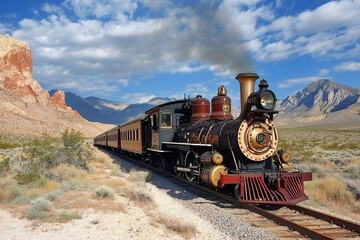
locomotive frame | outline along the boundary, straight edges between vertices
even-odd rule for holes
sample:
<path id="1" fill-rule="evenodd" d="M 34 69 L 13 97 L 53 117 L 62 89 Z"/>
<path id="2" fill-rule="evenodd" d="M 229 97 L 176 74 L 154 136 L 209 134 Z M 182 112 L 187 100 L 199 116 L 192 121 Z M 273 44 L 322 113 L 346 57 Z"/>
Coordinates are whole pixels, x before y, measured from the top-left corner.
<path id="1" fill-rule="evenodd" d="M 242 73 L 235 78 L 240 82 L 241 108 L 241 115 L 237 118 L 233 118 L 231 114 L 231 100 L 226 94 L 226 88 L 222 85 L 218 90 L 218 95 L 213 98 L 211 102 L 212 111 L 210 115 L 210 102 L 206 99 L 199 95 L 193 99 L 187 98 L 158 105 L 150 109 L 142 116 L 122 124 L 94 138 L 94 145 L 110 148 L 114 151 L 127 154 L 134 157 L 194 182 L 223 191 L 231 190 L 238 200 L 245 203 L 293 205 L 308 199 L 304 192 L 304 181 L 312 180 L 312 174 L 291 168 L 288 164 L 290 160 L 289 154 L 281 150 L 277 150 L 278 137 L 276 127 L 273 120 L 276 97 L 274 93 L 268 89 L 266 79 L 260 82 L 258 91 L 254 92 L 254 85 L 258 75 L 253 73 Z"/>

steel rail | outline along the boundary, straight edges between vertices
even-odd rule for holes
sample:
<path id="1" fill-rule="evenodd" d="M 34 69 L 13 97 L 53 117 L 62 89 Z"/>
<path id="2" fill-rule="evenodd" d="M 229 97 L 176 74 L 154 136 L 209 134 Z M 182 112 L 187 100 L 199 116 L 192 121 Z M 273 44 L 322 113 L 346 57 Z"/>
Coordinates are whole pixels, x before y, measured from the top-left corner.
<path id="1" fill-rule="evenodd" d="M 360 224 L 346 220 L 340 219 L 333 216 L 316 211 L 311 209 L 296 205 L 293 205 L 289 206 L 285 206 L 288 208 L 302 213 L 313 217 L 327 221 L 339 226 L 355 232 L 360 233 Z"/>
<path id="2" fill-rule="evenodd" d="M 308 237 L 312 239 L 323 240 L 328 240 L 335 239 L 330 237 L 311 229 L 305 227 L 283 218 L 266 210 L 262 209 L 250 204 L 241 203 L 234 197 L 217 191 L 195 183 L 190 182 L 187 180 L 145 163 L 137 161 L 130 157 L 121 154 L 116 152 L 111 152 L 114 154 L 126 160 L 130 160 L 138 165 L 150 170 L 155 171 L 166 176 L 171 177 L 179 181 L 198 189 L 211 194 L 236 206 L 243 208 L 260 215 L 279 224 L 287 227 L 292 230 L 296 231 L 303 236 Z M 354 223 L 324 214 L 315 211 L 295 205 L 283 205 L 286 207 L 304 214 L 309 215 L 316 218 L 330 222 L 353 231 L 359 232 L 360 227 L 358 224 Z M 314 216 L 314 211 L 317 215 Z M 351 229 L 347 227 L 350 225 Z"/>

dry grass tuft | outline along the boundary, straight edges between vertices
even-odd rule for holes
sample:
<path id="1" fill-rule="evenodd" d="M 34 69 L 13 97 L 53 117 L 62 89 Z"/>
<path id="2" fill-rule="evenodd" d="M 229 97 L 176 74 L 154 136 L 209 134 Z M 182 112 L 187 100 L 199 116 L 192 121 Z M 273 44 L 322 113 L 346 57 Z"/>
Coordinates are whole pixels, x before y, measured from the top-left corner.
<path id="1" fill-rule="evenodd" d="M 309 197 L 318 204 L 324 206 L 333 207 L 340 206 L 343 210 L 347 209 L 348 211 L 359 212 L 356 206 L 358 205 L 355 198 L 353 193 L 349 191 L 347 185 L 338 179 L 332 176 L 321 179 L 314 179 L 313 181 L 305 183 L 306 192 Z"/>
<path id="2" fill-rule="evenodd" d="M 279 148 L 283 148 L 291 153 L 293 158 L 292 166 L 307 171 L 311 171 L 314 176 L 312 182 L 305 182 L 305 191 L 311 200 L 304 203 L 316 207 L 320 205 L 330 207 L 344 213 L 351 212 L 360 213 L 359 205 L 360 195 L 360 128 L 345 129 L 337 128 L 322 128 L 305 128 L 279 129 Z"/>
<path id="3" fill-rule="evenodd" d="M 93 195 L 97 198 L 112 198 L 114 197 L 114 193 L 112 189 L 110 187 L 103 185 L 99 185 L 101 186 L 96 186 L 93 190 Z"/>
<path id="4" fill-rule="evenodd" d="M 171 231 L 186 239 L 188 239 L 195 238 L 198 233 L 198 232 L 197 228 L 193 225 L 189 223 L 187 223 L 182 220 L 176 218 L 163 216 L 159 216 L 154 218 L 156 223 L 164 226 Z"/>
<path id="5" fill-rule="evenodd" d="M 132 169 L 129 174 L 128 180 L 132 182 L 149 182 L 151 180 L 151 176 L 149 172 L 147 171 L 136 170 Z"/>
<path id="6" fill-rule="evenodd" d="M 88 172 L 73 165 L 64 164 L 60 164 L 60 165 L 50 170 L 49 172 L 52 178 L 58 181 L 67 181 L 71 179 L 85 179 L 89 175 Z"/>
<path id="7" fill-rule="evenodd" d="M 135 203 L 136 204 L 145 207 L 151 207 L 155 206 L 154 200 L 153 200 L 152 196 L 148 193 L 146 188 L 143 186 L 137 186 L 133 184 L 127 184 L 127 185 L 123 187 L 119 193 L 121 195 L 129 199 Z"/>

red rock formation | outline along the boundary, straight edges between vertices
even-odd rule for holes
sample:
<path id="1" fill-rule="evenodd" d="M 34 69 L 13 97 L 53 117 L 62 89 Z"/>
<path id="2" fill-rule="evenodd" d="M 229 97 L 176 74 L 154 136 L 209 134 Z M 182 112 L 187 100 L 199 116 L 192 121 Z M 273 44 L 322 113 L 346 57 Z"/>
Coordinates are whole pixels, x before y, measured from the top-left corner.
<path id="1" fill-rule="evenodd" d="M 66 106 L 64 93 L 60 91 L 56 92 L 51 98 L 48 92 L 41 87 L 32 77 L 32 56 L 29 47 L 23 42 L 17 40 L 7 35 L 3 36 L 0 36 L 0 87 L 8 91 L 15 93 L 21 97 L 24 102 L 29 103 L 33 103 L 37 102 L 44 106 L 49 106 L 61 111 L 75 113 L 78 115 L 76 111 L 73 111 L 70 107 Z"/>
<path id="2" fill-rule="evenodd" d="M 65 100 L 65 95 L 63 91 L 56 91 L 54 95 L 50 97 L 48 104 L 50 106 L 52 106 L 58 109 L 58 110 L 65 111 L 72 109 L 66 105 Z"/>
<path id="3" fill-rule="evenodd" d="M 7 36 L 0 36 L 0 87 L 8 91 L 10 91 L 20 95 L 23 100 L 28 103 L 33 102 L 38 102 L 45 106 L 49 98 L 49 94 L 46 90 L 42 89 L 38 83 L 32 78 L 32 58 L 30 50 L 28 46 L 23 42 L 18 41 L 10 36 L 6 35 Z"/>

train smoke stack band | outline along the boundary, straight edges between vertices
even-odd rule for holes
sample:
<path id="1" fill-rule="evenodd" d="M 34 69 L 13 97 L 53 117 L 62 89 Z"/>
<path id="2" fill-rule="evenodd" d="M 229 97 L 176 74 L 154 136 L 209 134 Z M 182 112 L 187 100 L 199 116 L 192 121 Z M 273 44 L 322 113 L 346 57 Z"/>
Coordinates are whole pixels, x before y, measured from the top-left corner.
<path id="1" fill-rule="evenodd" d="M 246 113 L 247 99 L 250 95 L 250 94 L 254 92 L 254 88 L 255 82 L 259 77 L 256 73 L 241 73 L 240 75 L 239 73 L 235 79 L 239 81 L 240 87 L 240 98 L 241 112 L 239 117 L 244 117 L 244 116 Z"/>

